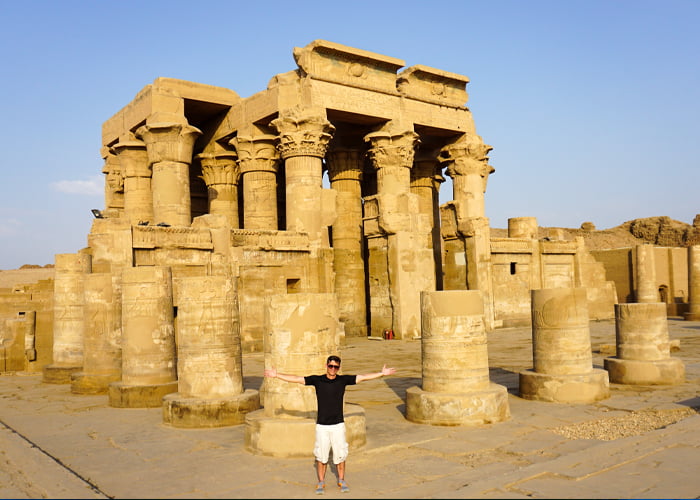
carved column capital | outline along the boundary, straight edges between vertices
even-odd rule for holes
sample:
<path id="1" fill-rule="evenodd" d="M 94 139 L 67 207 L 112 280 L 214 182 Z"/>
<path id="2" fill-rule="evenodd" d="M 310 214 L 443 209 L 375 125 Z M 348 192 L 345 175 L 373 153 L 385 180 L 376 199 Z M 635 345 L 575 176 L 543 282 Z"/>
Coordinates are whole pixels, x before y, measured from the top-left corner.
<path id="1" fill-rule="evenodd" d="M 198 128 L 185 123 L 167 122 L 161 123 L 148 123 L 135 131 L 136 137 L 144 141 L 148 150 L 149 160 L 150 164 L 169 161 L 190 164 L 192 160 L 192 154 L 195 141 L 202 133 Z"/>
<path id="2" fill-rule="evenodd" d="M 266 134 L 254 137 L 248 136 L 238 136 L 230 140 L 229 144 L 235 148 L 238 158 L 238 162 L 240 174 L 256 171 L 260 171 L 276 173 L 278 169 L 279 155 L 275 146 L 276 136 Z"/>
<path id="3" fill-rule="evenodd" d="M 379 169 L 385 167 L 402 167 L 410 169 L 413 165 L 414 155 L 416 149 L 420 142 L 418 134 L 410 130 L 400 132 L 382 131 L 372 132 L 368 134 L 364 138 L 366 142 L 370 143 L 369 156 L 375 169 Z"/>
<path id="4" fill-rule="evenodd" d="M 202 167 L 202 178 L 208 187 L 217 184 L 237 185 L 238 181 L 239 169 L 236 160 L 237 157 L 234 151 L 224 153 L 213 154 L 203 153 L 196 156 L 199 161 Z"/>
<path id="5" fill-rule="evenodd" d="M 362 151 L 355 149 L 330 149 L 327 155 L 327 166 L 329 181 L 332 183 L 336 181 L 346 180 L 361 181 L 363 174 L 363 156 Z"/>
<path id="6" fill-rule="evenodd" d="M 486 179 L 495 170 L 492 166 L 488 164 L 488 153 L 494 148 L 483 143 L 480 137 L 476 136 L 475 137 L 444 147 L 440 152 L 438 156 L 439 161 L 447 167 L 446 173 L 451 177 L 477 174 Z"/>
<path id="7" fill-rule="evenodd" d="M 121 140 L 110 149 L 116 155 L 119 160 L 123 177 L 151 177 L 151 168 L 148 159 L 148 155 L 145 143 L 136 139 L 132 140 Z"/>
<path id="8" fill-rule="evenodd" d="M 105 174 L 106 187 L 113 193 L 124 193 L 124 176 L 119 158 L 113 151 L 109 151 L 106 156 L 104 165 L 101 172 Z"/>
<path id="9" fill-rule="evenodd" d="M 313 111 L 301 111 L 294 109 L 280 113 L 280 117 L 272 121 L 270 125 L 276 128 L 279 134 L 277 148 L 282 158 L 285 159 L 296 156 L 309 156 L 321 158 L 325 156 L 328 144 L 336 128 L 321 114 Z"/>

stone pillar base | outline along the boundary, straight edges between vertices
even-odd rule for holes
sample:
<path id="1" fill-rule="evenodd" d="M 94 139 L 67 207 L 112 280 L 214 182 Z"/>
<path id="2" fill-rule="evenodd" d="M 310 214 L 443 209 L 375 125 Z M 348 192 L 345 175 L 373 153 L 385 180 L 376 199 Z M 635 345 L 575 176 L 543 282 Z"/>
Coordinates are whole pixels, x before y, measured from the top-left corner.
<path id="1" fill-rule="evenodd" d="M 684 319 L 687 321 L 700 321 L 700 312 L 685 312 L 684 315 Z"/>
<path id="2" fill-rule="evenodd" d="M 246 414 L 260 408 L 260 399 L 258 390 L 247 389 L 241 394 L 229 398 L 205 399 L 190 397 L 183 397 L 180 393 L 168 394 L 162 398 L 163 422 L 174 427 L 185 428 L 206 428 L 230 426 L 244 423 Z"/>
<path id="3" fill-rule="evenodd" d="M 670 358 L 662 360 L 653 360 L 647 361 L 622 359 L 614 357 L 609 357 L 604 359 L 604 368 L 608 371 L 611 382 L 620 384 L 643 385 L 676 385 L 684 382 L 685 378 L 685 367 L 682 361 L 676 358 Z"/>
<path id="4" fill-rule="evenodd" d="M 83 372 L 79 372 L 71 374 L 71 392 L 77 394 L 107 394 L 109 389 L 109 385 L 114 382 L 118 382 L 121 378 L 121 374 L 91 374 Z"/>
<path id="5" fill-rule="evenodd" d="M 245 417 L 245 447 L 249 452 L 259 455 L 287 458 L 298 457 L 313 457 L 313 451 L 315 439 L 315 420 L 308 418 L 281 418 L 264 416 L 264 410 L 248 413 Z M 346 428 L 346 436 L 350 449 L 358 449 L 365 445 L 366 441 L 365 412 L 361 406 L 346 403 L 344 417 Z"/>
<path id="6" fill-rule="evenodd" d="M 563 403 L 590 403 L 609 398 L 609 388 L 608 371 L 593 368 L 590 373 L 567 375 L 554 375 L 535 372 L 531 369 L 519 373 L 519 380 L 520 396 L 525 399 Z"/>
<path id="7" fill-rule="evenodd" d="M 152 408 L 161 407 L 163 403 L 162 400 L 165 395 L 178 391 L 178 385 L 177 380 L 169 383 L 149 385 L 131 385 L 120 382 L 115 382 L 109 385 L 109 402 L 110 406 L 118 408 Z"/>
<path id="8" fill-rule="evenodd" d="M 44 367 L 43 371 L 42 382 L 50 384 L 67 384 L 71 383 L 71 375 L 82 370 L 82 366 L 49 365 Z"/>
<path id="9" fill-rule="evenodd" d="M 467 393 L 441 393 L 427 392 L 416 386 L 409 388 L 406 393 L 406 418 L 414 423 L 449 426 L 466 425 L 480 425 L 504 421 L 510 419 L 507 388 L 491 382 L 486 390 Z"/>

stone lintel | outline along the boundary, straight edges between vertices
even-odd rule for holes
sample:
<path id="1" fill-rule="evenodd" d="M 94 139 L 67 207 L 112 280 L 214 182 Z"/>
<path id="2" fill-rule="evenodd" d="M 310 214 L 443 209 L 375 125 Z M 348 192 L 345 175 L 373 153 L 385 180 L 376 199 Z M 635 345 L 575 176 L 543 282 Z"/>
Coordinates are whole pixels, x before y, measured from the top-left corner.
<path id="1" fill-rule="evenodd" d="M 405 69 L 399 73 L 397 80 L 397 87 L 400 93 L 407 97 L 442 105 L 455 106 L 464 106 L 469 98 L 465 87 L 469 81 L 468 77 L 421 65 L 415 65 Z"/>
<path id="2" fill-rule="evenodd" d="M 209 250 L 213 249 L 213 245 L 211 233 L 208 229 L 199 229 L 187 227 L 170 227 L 148 226 L 132 226 L 133 244 L 133 248 L 145 249 L 160 248 L 189 248 Z"/>
<path id="3" fill-rule="evenodd" d="M 576 241 L 552 241 L 540 240 L 540 249 L 542 254 L 576 254 L 578 250 L 578 245 Z"/>
<path id="4" fill-rule="evenodd" d="M 491 253 L 522 254 L 533 254 L 533 247 L 532 240 L 528 239 L 500 238 L 491 238 Z"/>
<path id="5" fill-rule="evenodd" d="M 300 69 L 313 79 L 322 80 L 360 88 L 364 88 L 391 94 L 397 94 L 396 83 L 396 71 L 406 64 L 403 60 L 323 40 L 316 40 L 302 48 L 296 47 L 293 52 L 295 60 Z"/>

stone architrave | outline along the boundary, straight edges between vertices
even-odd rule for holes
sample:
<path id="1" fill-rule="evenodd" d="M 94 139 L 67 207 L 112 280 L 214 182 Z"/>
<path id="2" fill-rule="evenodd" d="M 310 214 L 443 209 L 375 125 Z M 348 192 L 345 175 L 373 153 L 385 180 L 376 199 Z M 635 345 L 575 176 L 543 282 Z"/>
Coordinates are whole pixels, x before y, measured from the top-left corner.
<path id="1" fill-rule="evenodd" d="M 266 134 L 257 136 L 247 135 L 239 135 L 230 141 L 230 145 L 234 147 L 237 153 L 243 192 L 243 228 L 250 230 L 278 230 L 277 197 L 277 178 L 279 155 L 275 146 L 276 136 Z"/>
<path id="2" fill-rule="evenodd" d="M 85 307 L 84 360 L 82 371 L 71 374 L 71 392 L 78 394 L 107 394 L 110 383 L 121 380 L 121 289 L 121 274 L 101 273 L 86 275 L 84 285 Z"/>
<path id="3" fill-rule="evenodd" d="M 659 295 L 656 280 L 655 258 L 654 253 L 654 246 L 649 244 L 645 244 L 636 246 L 636 273 L 635 277 L 636 291 L 636 303 L 655 303 L 659 302 Z"/>
<path id="4" fill-rule="evenodd" d="M 362 178 L 363 156 L 361 151 L 356 149 L 334 149 L 329 151 L 327 160 L 329 181 L 332 189 L 336 191 L 336 207 L 337 217 L 332 226 L 335 280 L 335 290 L 338 302 L 339 319 L 345 323 L 345 333 L 347 337 L 367 337 L 365 294 L 365 273 L 363 255 L 362 206 L 361 184 Z"/>
<path id="5" fill-rule="evenodd" d="M 307 109 L 290 109 L 281 111 L 279 117 L 270 123 L 279 132 L 277 148 L 285 163 L 286 217 L 287 230 L 307 233 L 313 246 L 328 246 L 327 235 L 322 224 L 322 167 L 328 144 L 336 128 L 325 118 L 325 110 Z"/>
<path id="6" fill-rule="evenodd" d="M 338 352 L 340 328 L 336 311 L 336 301 L 333 294 L 301 293 L 269 296 L 266 312 L 266 325 L 264 343 L 266 369 L 275 367 L 279 372 L 302 376 L 325 373 L 324 367 L 328 356 Z M 256 454 L 281 457 L 308 457 L 312 455 L 315 432 L 315 422 L 317 410 L 314 388 L 265 377 L 261 391 L 261 398 L 264 409 L 246 414 L 245 446 L 247 450 Z M 357 405 L 346 404 L 344 413 L 348 443 L 352 449 L 360 447 L 366 442 L 364 409 Z"/>
<path id="7" fill-rule="evenodd" d="M 173 226 L 189 226 L 191 222 L 191 201 L 189 168 L 192 161 L 194 143 L 202 131 L 184 122 L 150 122 L 136 130 L 136 136 L 146 144 L 149 162 L 152 168 L 153 217 L 156 224 L 163 223 Z"/>
<path id="8" fill-rule="evenodd" d="M 245 414 L 260 408 L 259 391 L 250 389 L 243 391 L 242 356 L 235 283 L 231 277 L 225 276 L 182 277 L 178 281 L 179 297 L 177 328 L 178 393 L 166 395 L 163 399 L 163 422 L 175 427 L 192 428 L 229 426 L 243 423 Z"/>
<path id="9" fill-rule="evenodd" d="M 616 357 L 604 358 L 604 367 L 609 373 L 610 382 L 622 384 L 653 385 L 673 385 L 682 383 L 685 378 L 685 367 L 681 360 L 670 357 L 670 347 L 666 304 L 660 302 L 656 303 L 635 303 L 615 304 L 616 336 Z"/>
<path id="10" fill-rule="evenodd" d="M 120 139 L 111 149 L 119 160 L 121 172 L 124 177 L 124 216 L 133 226 L 142 223 L 153 222 L 152 171 L 145 143 L 129 135 Z"/>
<path id="11" fill-rule="evenodd" d="M 480 291 L 438 291 L 421 293 L 422 325 L 421 347 L 422 357 L 422 388 L 410 387 L 406 394 L 406 418 L 417 423 L 437 425 L 477 425 L 507 420 L 510 416 L 507 388 L 489 381 L 487 339 L 483 318 L 483 302 Z"/>
<path id="12" fill-rule="evenodd" d="M 586 288 L 553 288 L 551 289 L 531 290 L 532 333 L 533 339 L 533 370 L 527 370 L 520 373 L 520 396 L 526 399 L 564 403 L 589 403 L 609 398 L 609 386 L 607 371 L 592 368 L 592 361 Z"/>
<path id="13" fill-rule="evenodd" d="M 45 367 L 43 371 L 43 382 L 57 384 L 67 384 L 71 382 L 70 376 L 81 369 L 83 365 L 83 346 L 85 325 L 84 306 L 84 282 L 86 275 L 91 272 L 91 256 L 82 252 L 72 254 L 56 254 L 55 259 L 54 299 L 53 348 L 53 363 Z"/>
<path id="14" fill-rule="evenodd" d="M 418 196 L 410 192 L 410 170 L 413 166 L 414 152 L 419 142 L 418 135 L 411 130 L 390 123 L 380 130 L 366 135 L 364 140 L 370 144 L 368 153 L 377 174 L 377 197 L 365 198 L 365 234 L 368 239 L 370 276 L 376 283 L 370 283 L 370 304 L 373 335 L 378 336 L 376 319 L 387 316 L 387 305 L 391 311 L 391 328 L 396 339 L 410 339 L 420 336 L 420 291 L 435 291 L 435 265 L 432 249 L 424 245 L 430 233 L 429 217 L 420 212 Z"/>
<path id="15" fill-rule="evenodd" d="M 685 320 L 700 321 L 700 245 L 694 245 L 687 248 L 688 254 L 689 310 L 684 314 Z"/>
<path id="16" fill-rule="evenodd" d="M 239 228 L 238 200 L 238 178 L 239 172 L 235 152 L 225 152 L 212 154 L 204 153 L 197 156 L 202 166 L 202 177 L 208 188 L 208 206 L 209 214 L 225 216 L 229 226 L 234 229 Z"/>
<path id="17" fill-rule="evenodd" d="M 164 395 L 177 391 L 176 354 L 175 345 L 172 276 L 170 267 L 160 266 L 146 266 L 124 269 L 122 275 L 122 381 L 109 384 L 109 406 L 123 408 L 160 407 Z"/>

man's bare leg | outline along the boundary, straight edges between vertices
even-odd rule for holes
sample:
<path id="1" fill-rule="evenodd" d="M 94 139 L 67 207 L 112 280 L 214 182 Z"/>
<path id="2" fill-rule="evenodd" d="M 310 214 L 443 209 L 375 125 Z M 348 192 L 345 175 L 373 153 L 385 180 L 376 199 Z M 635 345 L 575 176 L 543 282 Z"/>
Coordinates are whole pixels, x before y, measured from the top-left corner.
<path id="1" fill-rule="evenodd" d="M 340 462 L 342 463 L 337 464 L 337 469 L 338 477 L 339 481 L 344 479 L 345 471 L 345 462 Z"/>
<path id="2" fill-rule="evenodd" d="M 317 471 L 318 481 L 320 482 L 324 482 L 325 473 L 326 473 L 327 464 L 325 464 L 317 460 L 316 462 L 317 466 Z"/>

